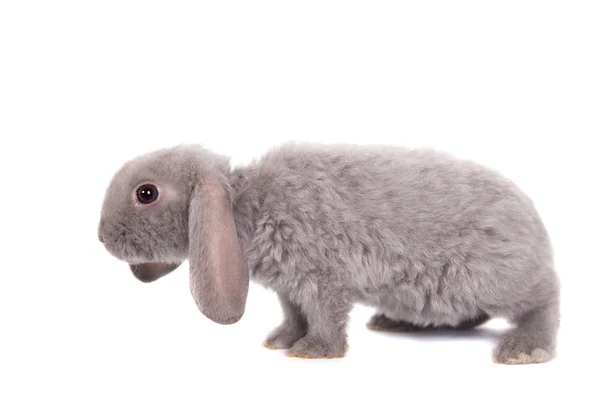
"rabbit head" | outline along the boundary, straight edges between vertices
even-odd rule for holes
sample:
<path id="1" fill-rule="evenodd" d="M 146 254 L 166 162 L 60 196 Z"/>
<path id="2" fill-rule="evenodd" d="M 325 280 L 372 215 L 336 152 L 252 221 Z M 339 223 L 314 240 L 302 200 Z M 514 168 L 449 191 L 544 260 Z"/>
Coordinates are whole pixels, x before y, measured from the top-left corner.
<path id="1" fill-rule="evenodd" d="M 231 190 L 229 183 L 229 160 L 198 146 L 178 146 L 148 153 L 126 162 L 114 175 L 107 189 L 102 206 L 98 235 L 108 252 L 117 258 L 128 263 L 135 277 L 144 282 L 154 281 L 173 271 L 185 260 L 189 260 L 191 293 L 200 311 L 211 320 L 221 324 L 236 323 L 244 314 L 249 282 L 249 276 L 240 246 L 232 213 Z"/>

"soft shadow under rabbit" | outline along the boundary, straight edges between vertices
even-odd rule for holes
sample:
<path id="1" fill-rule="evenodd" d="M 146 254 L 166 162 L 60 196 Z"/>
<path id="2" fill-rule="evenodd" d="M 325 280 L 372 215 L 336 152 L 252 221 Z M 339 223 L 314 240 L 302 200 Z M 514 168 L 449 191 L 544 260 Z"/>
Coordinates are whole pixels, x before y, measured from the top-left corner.
<path id="1" fill-rule="evenodd" d="M 435 151 L 377 146 L 326 145 L 289 143 L 279 146 L 248 166 L 231 169 L 228 159 L 198 146 L 177 146 L 152 152 L 126 162 L 112 178 L 102 207 L 99 237 L 111 254 L 129 263 L 136 278 L 149 283 L 171 272 L 185 260 L 189 260 L 191 293 L 202 314 L 221 324 L 234 324 L 244 315 L 249 278 L 277 292 L 284 312 L 283 322 L 266 338 L 265 347 L 287 350 L 287 355 L 310 358 L 343 357 L 347 351 L 347 316 L 356 302 L 378 309 L 367 326 L 376 330 L 470 329 L 494 317 L 506 318 L 517 326 L 502 337 L 494 352 L 495 362 L 517 364 L 550 361 L 555 355 L 556 332 L 559 326 L 559 289 L 549 238 L 531 200 L 510 181 L 488 168 Z"/>

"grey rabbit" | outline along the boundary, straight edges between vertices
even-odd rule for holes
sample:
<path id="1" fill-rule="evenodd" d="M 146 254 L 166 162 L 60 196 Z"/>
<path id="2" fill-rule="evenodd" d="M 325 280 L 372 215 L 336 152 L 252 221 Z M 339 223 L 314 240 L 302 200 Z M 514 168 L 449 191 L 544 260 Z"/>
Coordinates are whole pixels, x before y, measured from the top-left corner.
<path id="1" fill-rule="evenodd" d="M 548 234 L 531 200 L 517 186 L 494 170 L 436 150 L 373 145 L 325 144 L 287 142 L 271 149 L 263 157 L 242 167 L 231 168 L 229 159 L 198 145 L 179 145 L 150 152 L 125 162 L 112 178 L 103 201 L 98 231 L 99 239 L 113 256 L 128 263 L 135 277 L 144 282 L 155 281 L 189 260 L 190 291 L 200 311 L 211 320 L 224 325 L 239 321 L 245 310 L 250 279 L 276 292 L 284 313 L 282 324 L 270 333 L 263 345 L 273 349 L 287 349 L 286 355 L 307 358 L 335 358 L 347 355 L 347 319 L 355 303 L 377 309 L 367 326 L 373 330 L 402 331 L 473 328 L 494 317 L 504 318 L 516 325 L 501 338 L 492 355 L 495 363 L 520 364 L 547 362 L 555 357 L 560 316 L 559 307 L 560 287 Z"/>

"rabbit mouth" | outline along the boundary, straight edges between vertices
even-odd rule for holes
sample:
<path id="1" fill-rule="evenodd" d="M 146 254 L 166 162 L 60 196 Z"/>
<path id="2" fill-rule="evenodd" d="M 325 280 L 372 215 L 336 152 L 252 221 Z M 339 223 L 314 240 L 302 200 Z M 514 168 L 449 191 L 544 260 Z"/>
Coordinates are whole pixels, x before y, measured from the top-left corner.
<path id="1" fill-rule="evenodd" d="M 131 271 L 136 278 L 141 281 L 146 283 L 154 281 L 162 277 L 176 269 L 180 264 L 178 263 L 156 262 L 147 262 L 149 263 L 130 264 Z"/>

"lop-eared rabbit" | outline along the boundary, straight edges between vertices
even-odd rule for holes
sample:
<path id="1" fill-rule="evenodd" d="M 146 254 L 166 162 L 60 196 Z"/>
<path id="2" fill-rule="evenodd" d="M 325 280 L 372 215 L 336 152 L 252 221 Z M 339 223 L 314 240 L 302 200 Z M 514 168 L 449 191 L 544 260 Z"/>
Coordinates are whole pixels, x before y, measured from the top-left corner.
<path id="1" fill-rule="evenodd" d="M 559 320 L 559 287 L 548 234 L 531 200 L 514 183 L 489 168 L 435 150 L 392 147 L 285 143 L 245 166 L 231 169 L 229 159 L 216 154 L 199 145 L 181 145 L 150 152 L 124 163 L 114 176 L 105 194 L 98 236 L 112 255 L 129 264 L 134 276 L 145 283 L 159 279 L 188 259 L 191 293 L 201 313 L 219 324 L 235 324 L 244 314 L 250 279 L 276 292 L 284 312 L 283 322 L 266 338 L 265 347 L 286 350 L 289 356 L 312 358 L 343 357 L 347 352 L 347 322 L 349 312 L 356 303 L 377 309 L 367 326 L 376 330 L 403 331 L 474 328 L 492 318 L 504 318 L 516 325 L 502 337 L 492 356 L 496 362 L 510 364 L 540 363 L 554 358 Z"/>

